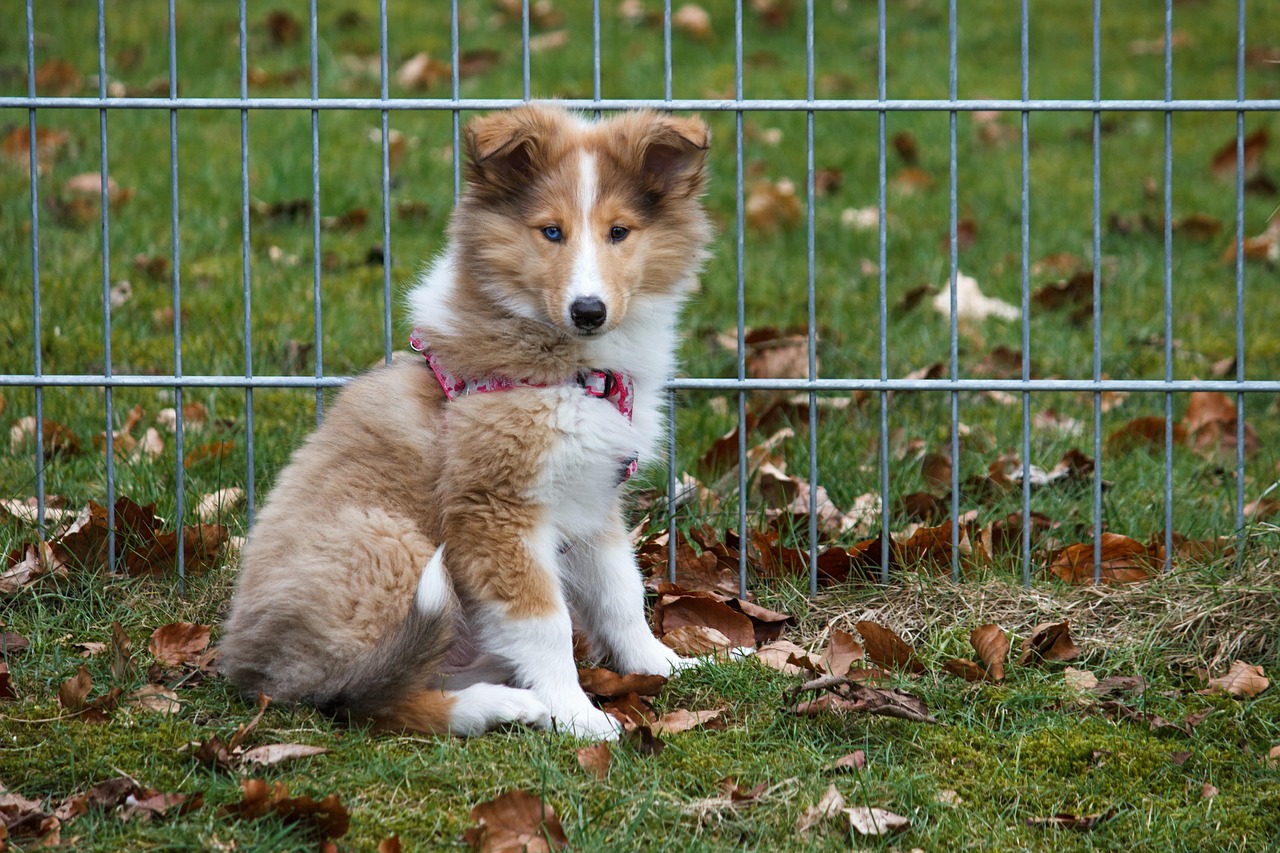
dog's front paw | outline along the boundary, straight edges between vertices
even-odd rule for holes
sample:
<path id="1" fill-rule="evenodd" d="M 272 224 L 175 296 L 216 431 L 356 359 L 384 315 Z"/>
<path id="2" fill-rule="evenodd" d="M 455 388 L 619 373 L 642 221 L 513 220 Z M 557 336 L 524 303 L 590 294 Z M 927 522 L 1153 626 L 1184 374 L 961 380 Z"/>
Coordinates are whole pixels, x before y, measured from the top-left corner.
<path id="1" fill-rule="evenodd" d="M 622 731 L 622 724 L 610 715 L 593 707 L 560 714 L 552 713 L 555 730 L 586 740 L 595 741 L 610 741 L 618 739 Z"/>

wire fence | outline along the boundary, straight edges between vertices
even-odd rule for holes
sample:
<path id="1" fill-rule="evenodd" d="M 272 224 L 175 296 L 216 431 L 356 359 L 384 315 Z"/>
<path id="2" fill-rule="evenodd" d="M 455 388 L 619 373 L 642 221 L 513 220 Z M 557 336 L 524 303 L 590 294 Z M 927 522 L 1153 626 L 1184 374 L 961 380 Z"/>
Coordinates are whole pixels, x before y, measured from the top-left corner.
<path id="1" fill-rule="evenodd" d="M 1092 2 L 1092 98 L 1036 99 L 1030 97 L 1030 0 L 1020 2 L 1020 98 L 962 99 L 957 96 L 958 17 L 956 0 L 949 2 L 949 92 L 942 99 L 894 99 L 887 90 L 886 1 L 877 0 L 876 97 L 869 99 L 816 98 L 814 1 L 804 3 L 806 43 L 805 98 L 751 99 L 744 96 L 743 1 L 734 5 L 734 89 L 732 98 L 673 98 L 672 2 L 662 2 L 663 98 L 603 98 L 600 1 L 591 3 L 593 88 L 591 97 L 561 101 L 584 112 L 648 108 L 728 113 L 734 117 L 736 295 L 736 377 L 673 377 L 668 386 L 671 400 L 668 490 L 672 501 L 677 493 L 675 400 L 681 393 L 714 390 L 736 393 L 738 424 L 747 422 L 747 396 L 760 391 L 804 392 L 808 395 L 809 587 L 818 590 L 818 399 L 823 393 L 861 391 L 880 398 L 879 459 L 881 578 L 890 579 L 890 394 L 905 391 L 941 392 L 950 396 L 951 459 L 960 458 L 959 396 L 968 391 L 999 391 L 1021 397 L 1023 460 L 1030 458 L 1032 396 L 1061 390 L 1092 395 L 1094 576 L 1101 579 L 1103 518 L 1102 419 L 1104 393 L 1125 391 L 1164 397 L 1164 503 L 1166 559 L 1173 559 L 1174 394 L 1212 390 L 1234 395 L 1237 411 L 1235 526 L 1243 529 L 1245 498 L 1245 411 L 1247 394 L 1280 392 L 1280 380 L 1247 377 L 1245 353 L 1246 272 L 1245 262 L 1244 169 L 1235 170 L 1235 377 L 1227 380 L 1174 379 L 1173 204 L 1173 116 L 1180 113 L 1225 113 L 1236 117 L 1236 163 L 1245 161 L 1245 115 L 1280 110 L 1280 100 L 1245 97 L 1246 3 L 1237 2 L 1237 89 L 1218 100 L 1173 98 L 1174 3 L 1164 3 L 1164 98 L 1102 99 L 1102 3 Z M 27 111 L 30 139 L 37 138 L 37 115 L 50 109 L 96 111 L 100 120 L 103 367 L 101 374 L 48 373 L 42 365 L 41 208 L 36 145 L 30 145 L 30 296 L 33 337 L 30 372 L 0 375 L 0 385 L 34 388 L 36 423 L 42 423 L 46 388 L 103 388 L 106 450 L 105 507 L 112 514 L 116 490 L 112 437 L 114 390 L 138 387 L 173 389 L 177 416 L 175 493 L 178 519 L 184 514 L 183 394 L 193 388 L 243 388 L 248 460 L 244 475 L 251 523 L 254 505 L 254 392 L 266 388 L 312 389 L 319 419 L 325 390 L 342 384 L 348 377 L 326 373 L 322 344 L 320 120 L 326 111 L 366 111 L 380 117 L 385 359 L 394 350 L 389 115 L 402 110 L 452 113 L 454 193 L 460 189 L 459 137 L 462 111 L 504 109 L 531 99 L 530 0 L 520 2 L 523 91 L 508 98 L 463 98 L 459 81 L 459 0 L 451 0 L 451 95 L 443 98 L 390 97 L 387 1 L 379 2 L 379 97 L 320 98 L 316 0 L 309 4 L 309 97 L 250 97 L 246 0 L 239 1 L 239 93 L 237 97 L 180 97 L 175 0 L 168 0 L 168 96 L 115 97 L 108 94 L 105 1 L 98 0 L 98 92 L 96 97 L 56 97 L 36 93 L 36 3 L 25 3 L 27 95 L 0 97 L 0 109 Z M 767 112 L 799 113 L 807 118 L 805 199 L 815 198 L 814 117 L 824 113 L 863 113 L 878 119 L 879 364 L 873 376 L 818 377 L 816 270 L 819 265 L 813 204 L 806 214 L 808 376 L 797 379 L 750 379 L 747 368 L 744 116 Z M 1020 115 L 1022 375 L 1008 379 L 962 379 L 959 366 L 958 289 L 957 116 L 990 109 Z M 1080 379 L 1033 379 L 1030 363 L 1030 116 L 1050 112 L 1076 113 L 1091 117 L 1093 274 L 1092 376 Z M 1129 110 L 1163 116 L 1164 379 L 1104 379 L 1101 340 L 1102 218 L 1102 114 Z M 950 355 L 947 376 L 930 380 L 891 377 L 888 352 L 887 116 L 899 112 L 944 114 L 949 119 L 949 211 Z M 310 132 L 314 325 L 313 376 L 261 375 L 253 370 L 249 124 L 251 115 L 281 110 L 310 112 Z M 113 370 L 108 129 L 112 113 L 123 110 L 168 112 L 172 230 L 173 374 L 144 375 Z M 240 119 L 240 189 L 244 370 L 233 375 L 192 374 L 183 371 L 182 273 L 179 210 L 180 114 L 198 110 L 237 111 Z M 738 528 L 748 531 L 747 429 L 738 429 Z M 1031 583 L 1031 477 L 1022 477 L 1022 580 Z M 952 573 L 959 578 L 960 465 L 951 471 Z M 35 429 L 37 513 L 42 530 L 45 516 L 44 437 Z M 739 583 L 744 594 L 748 584 L 748 548 L 740 548 Z M 676 579 L 675 511 L 671 512 L 670 577 Z M 181 542 L 177 550 L 179 580 L 184 577 Z M 9 294 L 4 301 L 16 311 L 18 298 Z"/>

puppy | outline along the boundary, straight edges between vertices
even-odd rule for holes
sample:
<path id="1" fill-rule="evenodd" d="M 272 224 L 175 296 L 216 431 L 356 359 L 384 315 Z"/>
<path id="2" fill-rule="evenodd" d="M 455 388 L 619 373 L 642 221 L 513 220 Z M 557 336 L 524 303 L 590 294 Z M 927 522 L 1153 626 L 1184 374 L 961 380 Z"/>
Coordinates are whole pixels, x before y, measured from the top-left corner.
<path id="1" fill-rule="evenodd" d="M 594 707 L 578 685 L 572 637 L 576 625 L 619 671 L 667 674 L 689 664 L 654 638 L 645 620 L 642 583 L 623 521 L 622 493 L 633 471 L 661 454 L 665 380 L 674 372 L 677 314 L 705 257 L 712 230 L 699 199 L 705 189 L 709 130 L 701 120 L 640 111 L 593 122 L 550 106 L 527 106 L 475 119 L 465 126 L 466 183 L 449 225 L 447 247 L 408 295 L 416 355 L 373 370 L 347 386 L 280 476 L 243 550 L 240 579 L 223 632 L 221 670 L 246 696 L 264 692 L 278 701 L 310 703 L 326 712 L 385 728 L 471 735 L 514 721 L 594 739 L 617 737 L 615 720 Z"/>

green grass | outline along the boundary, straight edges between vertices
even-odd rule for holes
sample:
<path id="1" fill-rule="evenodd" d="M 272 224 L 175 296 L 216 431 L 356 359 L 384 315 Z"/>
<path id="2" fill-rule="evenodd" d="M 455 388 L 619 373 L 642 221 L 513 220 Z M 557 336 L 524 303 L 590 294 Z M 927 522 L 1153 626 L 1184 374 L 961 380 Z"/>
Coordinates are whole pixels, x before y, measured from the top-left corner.
<path id="1" fill-rule="evenodd" d="M 927 677 L 911 686 L 948 726 L 926 727 L 879 719 L 795 719 L 782 712 L 787 681 L 750 663 L 710 668 L 678 678 L 660 700 L 665 707 L 730 705 L 728 731 L 675 735 L 658 758 L 621 755 L 605 783 L 580 772 L 569 740 L 513 732 L 471 741 L 366 736 L 304 712 L 270 709 L 257 738 L 323 743 L 332 754 L 265 772 L 300 793 L 338 793 L 353 812 L 352 847 L 368 850 L 392 830 L 429 848 L 454 843 L 472 805 L 514 786 L 546 792 L 579 849 L 847 848 L 851 839 L 837 831 L 795 839 L 794 820 L 834 780 L 846 798 L 912 816 L 912 828 L 884 847 L 1251 849 L 1277 843 L 1276 772 L 1259 759 L 1280 737 L 1275 689 L 1250 702 L 1160 693 L 1188 687 L 1164 666 L 1222 638 L 1135 633 L 1125 641 L 1091 647 L 1086 664 L 1100 675 L 1141 671 L 1152 683 L 1142 701 L 1172 720 L 1212 703 L 1219 710 L 1185 739 L 1055 708 L 1071 699 L 1058 674 L 1019 670 L 1000 688 Z M 226 735 L 252 713 L 218 681 L 183 689 L 184 711 L 172 718 L 122 712 L 101 728 L 57 720 L 56 687 L 80 665 L 71 643 L 104 639 L 111 620 L 121 621 L 140 648 L 153 628 L 180 618 L 215 625 L 234 581 L 234 563 L 190 580 L 186 599 L 174 597 L 172 581 L 75 577 L 0 600 L 0 619 L 33 642 L 9 663 L 24 703 L 0 707 L 0 782 L 26 795 L 60 797 L 123 771 L 162 790 L 205 791 L 208 806 L 187 817 L 146 826 L 86 815 L 63 832 L 91 849 L 215 847 L 234 838 L 242 849 L 314 849 L 312 841 L 271 821 L 233 824 L 215 813 L 239 794 L 235 778 L 202 768 L 177 748 L 214 730 Z M 245 369 L 240 230 L 240 112 L 186 109 L 177 116 L 183 373 L 240 373 Z M 1163 378 L 1163 236 L 1114 231 L 1107 220 L 1163 213 L 1164 115 L 1118 111 L 1101 116 L 1102 371 L 1112 378 Z M 877 234 L 843 227 L 840 212 L 877 204 L 877 115 L 817 113 L 814 120 L 814 164 L 843 172 L 841 187 L 813 201 L 821 376 L 878 376 L 878 277 L 861 262 L 878 258 Z M 323 370 L 351 374 L 382 358 L 383 269 L 365 258 L 382 239 L 379 114 L 328 110 L 319 117 L 321 213 L 371 212 L 366 226 L 322 233 Z M 110 216 L 110 283 L 130 279 L 134 296 L 111 313 L 112 368 L 117 373 L 173 373 L 173 331 L 155 312 L 173 307 L 169 271 L 151 275 L 134 262 L 171 254 L 168 111 L 108 110 L 110 175 L 135 194 Z M 1174 234 L 1174 377 L 1208 377 L 1213 362 L 1236 353 L 1236 269 L 1219 258 L 1236 230 L 1234 182 L 1215 179 L 1210 159 L 1236 132 L 1234 114 L 1176 114 L 1173 119 L 1173 216 L 1212 215 L 1225 229 L 1207 242 Z M 97 373 L 103 369 L 102 246 L 98 221 L 70 222 L 53 211 L 67 177 L 99 169 L 97 112 L 44 109 L 36 122 L 71 139 L 39 184 L 42 369 L 47 373 Z M 988 142 L 969 113 L 956 119 L 958 207 L 979 229 L 958 263 L 991 296 L 1021 301 L 1020 116 L 1002 115 L 1000 141 Z M 253 373 L 313 375 L 312 224 L 261 218 L 250 223 Z M 949 119 L 945 113 L 889 113 L 886 134 L 912 133 L 933 186 L 910 194 L 894 185 L 904 161 L 888 150 L 887 299 L 891 307 L 914 286 L 947 282 Z M 1030 115 L 1030 261 L 1065 251 L 1092 268 L 1092 116 L 1081 112 Z M 391 188 L 391 278 L 397 293 L 441 246 L 453 190 L 449 113 L 393 111 L 389 125 L 410 139 Z M 711 113 L 713 184 L 707 203 L 721 231 L 688 318 L 682 356 L 689 376 L 736 376 L 735 362 L 702 332 L 732 330 L 736 309 L 734 115 Z M 0 160 L 0 372 L 26 374 L 34 368 L 29 187 L 23 163 Z M 872 3 L 816 3 L 815 86 L 819 98 L 875 98 L 877 31 Z M 745 268 L 747 325 L 803 325 L 807 315 L 804 223 L 772 233 L 747 231 Z M 1032 8 L 1030 95 L 1038 99 L 1092 97 L 1090 4 L 1076 1 Z M 1172 54 L 1176 98 L 1236 97 L 1235 4 L 1211 0 L 1176 5 L 1173 26 L 1191 39 Z M 311 198 L 311 118 L 308 111 L 252 111 L 248 120 L 250 197 L 266 204 Z M 989 1 L 959 10 L 958 96 L 1018 98 L 1018 4 Z M 948 95 L 947 12 L 936 4 L 888 4 L 888 96 L 935 99 Z M 235 7 L 180 2 L 176 62 L 182 96 L 239 96 Z M 824 413 L 818 443 L 820 480 L 840 506 L 879 486 L 879 402 Z M 47 490 L 74 505 L 105 498 L 105 461 L 91 443 L 106 427 L 101 389 L 46 389 L 45 416 L 69 426 L 88 451 L 42 464 Z M 198 495 L 247 481 L 248 395 L 234 388 L 185 392 L 210 408 L 210 426 L 185 436 L 185 451 L 229 441 L 231 450 L 183 468 L 188 523 Z M 1143 539 L 1163 528 L 1164 452 L 1106 448 L 1102 459 L 1107 529 Z M 1163 98 L 1163 55 L 1133 55 L 1130 43 L 1163 35 L 1160 9 L 1104 9 L 1102 97 Z M 1174 529 L 1191 537 L 1232 534 L 1236 523 L 1234 465 L 1174 448 Z M 803 14 L 774 29 L 745 14 L 743 88 L 748 99 L 805 96 Z M 318 88 L 322 97 L 378 96 L 378 79 L 351 71 L 343 58 L 377 56 L 377 16 L 320 3 Z M 168 74 L 165 5 L 107 8 L 107 76 L 136 89 Z M 602 2 L 603 97 L 662 97 L 661 27 L 627 25 Z M 255 482 L 260 496 L 315 419 L 315 393 L 261 389 L 251 394 Z M 711 2 L 712 38 L 673 37 L 676 98 L 720 97 L 735 87 L 732 4 Z M 463 97 L 511 97 L 522 92 L 519 20 L 499 20 L 489 2 L 463 2 L 462 49 L 499 51 L 494 67 L 462 82 Z M 791 178 L 804 196 L 806 116 L 754 112 L 745 116 L 747 180 Z M 592 96 L 589 4 L 561 0 L 570 45 L 531 57 L 534 96 Z M 1280 376 L 1275 267 L 1251 261 L 1245 268 L 1244 354 L 1247 377 Z M 1092 328 L 1033 307 L 1030 358 L 1039 377 L 1090 378 L 1094 367 Z M 963 393 L 959 418 L 972 429 L 958 463 L 965 478 L 1021 447 L 1021 409 Z M 78 5 L 45 3 L 35 10 L 37 65 L 58 57 L 96 74 L 96 20 Z M 950 356 L 947 320 L 926 306 L 888 316 L 888 375 L 897 377 Z M 447 5 L 391 1 L 388 54 L 392 72 L 417 51 L 448 57 Z M 895 394 L 888 416 L 895 445 L 948 451 L 950 395 Z M 708 443 L 734 426 L 736 403 L 693 393 L 679 399 L 677 469 L 692 470 Z M 274 45 L 264 19 L 276 7 L 306 20 L 305 2 L 249 5 L 249 65 L 277 78 L 307 66 L 307 40 Z M 1033 429 L 1031 461 L 1048 469 L 1072 446 L 1092 454 L 1092 399 L 1087 395 L 1035 393 L 1032 411 L 1054 409 L 1087 425 L 1080 436 Z M 116 490 L 176 521 L 174 440 L 160 461 L 117 463 Z M 1280 399 L 1249 395 L 1244 415 L 1260 439 L 1244 470 L 1247 501 L 1277 479 Z M 787 585 L 759 584 L 761 595 L 802 615 L 801 637 L 818 636 L 836 604 L 850 614 L 875 605 L 885 591 L 829 590 L 812 606 Z M 705 824 L 682 811 L 728 776 L 776 787 L 759 805 Z M 1062 522 L 1065 542 L 1090 539 L 1092 491 L 1037 491 L 1031 507 Z M 1021 348 L 1021 324 L 992 320 L 960 333 L 958 372 L 967 377 L 994 345 Z M 968 621 L 917 618 L 893 626 L 923 638 L 933 663 L 964 650 Z M 26 93 L 25 34 L 16 22 L 0 33 L 0 92 Z M 39 463 L 29 446 L 0 456 L 0 498 L 33 495 Z M 1026 818 L 1116 808 L 1116 817 L 1089 834 L 1029 829 Z M 147 409 L 143 429 L 175 398 L 171 389 L 118 389 L 113 395 L 115 429 L 135 404 Z M 1164 395 L 1134 396 L 1102 417 L 1104 437 L 1135 416 L 1164 414 Z M 1280 21 L 1258 2 L 1246 9 L 1249 48 L 1280 43 Z M 1280 98 L 1280 65 L 1248 62 L 1245 96 Z M 916 454 L 892 459 L 891 498 L 926 488 Z M 31 389 L 6 388 L 0 427 L 35 412 Z M 1278 199 L 1246 195 L 1244 233 L 1262 232 Z M 866 772 L 833 778 L 821 768 L 855 747 L 868 752 Z M 1239 564 L 1267 567 L 1276 555 L 1274 532 L 1258 532 Z M 961 502 L 987 522 L 1019 507 L 1018 498 Z M 252 96 L 306 96 L 303 79 L 249 87 Z M 782 450 L 792 470 L 808 469 L 804 431 Z M 0 547 L 32 540 L 32 529 L 0 520 Z M 0 111 L 0 134 L 27 126 L 26 111 Z M 1244 128 L 1280 133 L 1274 115 L 1248 114 Z M 391 94 L 444 97 L 448 81 L 416 94 L 391 81 Z M 733 523 L 737 509 L 732 494 L 709 521 Z M 100 688 L 111 683 L 106 660 L 89 661 Z M 961 806 L 935 802 L 939 790 L 958 791 Z M 1033 289 L 1059 276 L 1033 272 Z M 1222 793 L 1201 801 L 1206 780 Z M 1168 755 L 1193 753 L 1179 768 Z"/>

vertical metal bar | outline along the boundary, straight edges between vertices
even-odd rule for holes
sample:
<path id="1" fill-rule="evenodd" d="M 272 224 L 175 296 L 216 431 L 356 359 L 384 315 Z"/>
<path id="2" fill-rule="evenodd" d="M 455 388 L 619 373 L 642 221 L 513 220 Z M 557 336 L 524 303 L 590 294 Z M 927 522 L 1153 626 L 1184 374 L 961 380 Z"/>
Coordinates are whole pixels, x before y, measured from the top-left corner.
<path id="1" fill-rule="evenodd" d="M 807 236 L 808 378 L 817 380 L 816 303 L 815 203 L 815 112 L 811 109 L 806 112 L 807 190 Z M 817 393 L 811 391 L 808 396 L 809 434 L 809 481 L 810 491 L 808 532 L 809 542 L 809 595 L 817 595 L 818 508 L 818 424 Z M 815 96 L 814 71 L 814 11 L 813 0 L 806 0 L 806 97 L 811 104 Z"/>
<path id="2" fill-rule="evenodd" d="M 99 112 L 101 233 L 103 352 L 103 376 L 108 379 L 112 376 L 112 325 L 110 271 L 110 202 L 108 156 L 108 125 L 107 110 L 103 107 Z M 107 568 L 113 572 L 116 566 L 117 543 L 115 527 L 115 490 L 113 388 L 109 382 L 104 385 L 106 502 L 108 531 L 107 542 Z M 106 42 L 104 1 L 98 0 L 98 56 L 99 98 L 106 98 Z"/>
<path id="3" fill-rule="evenodd" d="M 1245 296 L 1244 235 L 1244 154 L 1245 114 L 1242 109 L 1236 112 L 1237 136 L 1236 188 L 1237 222 L 1236 285 L 1236 373 L 1238 382 L 1245 381 L 1244 300 Z M 1236 528 L 1238 532 L 1238 550 L 1244 547 L 1245 463 L 1245 393 L 1236 392 L 1237 433 L 1236 484 Z M 1245 86 L 1246 0 L 1238 0 L 1237 19 L 1237 100 L 1245 101 Z"/>
<path id="4" fill-rule="evenodd" d="M 452 96 L 456 104 L 460 97 L 460 80 L 459 63 L 460 55 L 459 32 L 459 15 L 458 0 L 451 0 L 451 34 Z M 461 121 L 459 109 L 453 109 L 452 114 L 452 137 L 454 194 L 455 202 L 461 191 Z"/>
<path id="5" fill-rule="evenodd" d="M 592 37 L 593 55 L 593 100 L 598 102 L 601 97 L 601 40 L 600 17 L 600 5 L 599 0 L 592 0 L 592 21 L 593 33 Z M 599 116 L 598 109 L 595 115 Z"/>
<path id="6" fill-rule="evenodd" d="M 1100 167 L 1101 153 L 1100 90 L 1101 68 L 1101 0 L 1093 0 L 1093 98 L 1095 105 L 1093 112 L 1093 307 L 1093 378 L 1096 383 L 1101 380 L 1102 366 L 1101 343 L 1101 185 Z M 1101 582 L 1102 524 L 1102 439 L 1101 392 L 1095 389 L 1093 396 L 1094 444 L 1095 464 L 1093 490 L 1094 579 L 1096 584 Z"/>
<path id="7" fill-rule="evenodd" d="M 671 20 L 671 0 L 664 0 L 663 17 L 664 72 L 664 98 L 669 101 L 672 99 L 672 43 Z"/>
<path id="8" fill-rule="evenodd" d="M 736 268 L 737 328 L 737 377 L 740 382 L 745 381 L 745 246 L 744 169 L 743 142 L 744 128 L 743 113 L 740 108 L 735 115 Z M 747 594 L 747 558 L 749 547 L 747 524 L 747 434 L 746 391 L 739 389 L 738 394 L 739 469 L 738 487 L 739 531 L 740 548 L 739 563 L 739 592 L 744 599 Z M 740 102 L 743 98 L 743 0 L 735 0 L 735 97 Z"/>
<path id="9" fill-rule="evenodd" d="M 1021 316 L 1022 320 L 1021 337 L 1022 352 L 1021 378 L 1024 383 L 1030 383 L 1030 232 L 1029 209 L 1030 184 L 1029 177 L 1029 110 L 1023 109 L 1020 114 L 1021 130 Z M 1031 393 L 1026 389 L 1022 394 L 1022 520 L 1021 557 L 1024 588 L 1031 588 L 1031 479 L 1030 475 L 1031 455 Z M 1029 100 L 1029 0 L 1021 0 L 1020 56 L 1021 96 L 1024 103 Z"/>
<path id="10" fill-rule="evenodd" d="M 957 194 L 957 111 L 952 108 L 949 112 L 949 249 L 950 284 L 950 376 L 953 382 L 958 380 L 958 299 Z M 959 548 L 960 455 L 959 450 L 959 393 L 954 389 L 950 392 L 951 414 L 951 478 L 952 482 L 951 517 L 952 577 L 957 583 L 960 577 Z M 957 73 L 957 25 L 956 0 L 949 1 L 949 96 L 953 102 L 958 96 Z"/>
<path id="11" fill-rule="evenodd" d="M 668 400 L 668 565 L 670 582 L 675 584 L 677 569 L 677 540 L 678 536 L 677 513 L 676 437 L 677 433 L 676 392 L 671 389 Z M 672 98 L 671 8 L 671 0 L 664 0 L 663 21 L 663 71 L 664 99 L 669 102 Z"/>
<path id="12" fill-rule="evenodd" d="M 240 112 L 242 246 L 243 328 L 243 352 L 244 374 L 246 380 L 253 376 L 252 349 L 252 309 L 250 222 L 250 190 L 248 144 L 248 110 L 245 106 Z M 252 386 L 244 388 L 246 420 L 246 513 L 248 526 L 253 526 L 255 507 L 254 401 Z M 247 73 L 247 19 L 246 0 L 239 0 L 240 96 L 243 102 L 248 100 Z"/>
<path id="13" fill-rule="evenodd" d="M 887 98 L 886 21 L 886 0 L 877 0 L 878 41 L 877 60 L 877 91 L 881 108 L 878 112 L 878 243 L 879 377 L 882 382 L 888 379 L 887 341 L 888 334 L 887 291 L 887 228 L 886 191 L 887 185 L 886 110 L 882 107 Z M 881 547 L 880 581 L 886 585 L 889 581 L 891 545 L 890 528 L 891 523 L 889 449 L 889 391 L 880 391 L 880 443 Z"/>
<path id="14" fill-rule="evenodd" d="M 523 99 L 528 102 L 531 97 L 531 58 L 530 35 L 530 0 L 522 0 L 522 44 L 523 64 L 522 68 L 523 86 Z"/>
<path id="15" fill-rule="evenodd" d="M 391 264 L 390 172 L 389 113 L 384 107 L 381 111 L 382 197 L 383 231 L 382 258 L 383 263 L 384 331 L 384 360 L 387 365 L 392 362 L 393 342 Z M 380 93 L 385 102 L 389 95 L 388 53 L 387 38 L 387 0 L 379 0 L 380 62 Z M 457 55 L 452 59 L 453 75 L 457 75 Z"/>
<path id="16" fill-rule="evenodd" d="M 179 206 L 178 109 L 172 106 L 169 111 L 170 125 L 172 282 L 174 377 L 182 377 L 181 254 L 180 249 Z M 175 522 L 177 533 L 176 557 L 179 595 L 185 595 L 184 532 L 185 505 L 184 446 L 184 403 L 182 385 L 175 385 L 175 491 L 176 495 Z M 169 92 L 171 101 L 177 98 L 176 21 L 175 0 L 168 0 L 169 46 Z"/>
<path id="17" fill-rule="evenodd" d="M 1166 110 L 1164 116 L 1164 177 L 1165 181 L 1164 238 L 1164 341 L 1165 380 L 1173 380 L 1173 252 L 1172 221 L 1173 209 L 1172 110 Z M 1165 550 L 1164 571 L 1171 571 L 1173 560 L 1173 452 L 1174 433 L 1173 394 L 1167 391 L 1164 396 L 1165 434 L 1164 473 L 1164 505 Z M 1170 102 L 1173 97 L 1172 49 L 1173 29 L 1172 0 L 1165 0 L 1165 101 Z"/>
<path id="18" fill-rule="evenodd" d="M 668 479 L 667 485 L 668 491 L 668 578 L 671 583 L 676 583 L 677 567 L 677 545 L 678 531 L 676 514 L 677 510 L 676 454 L 677 448 L 675 421 L 676 390 L 670 389 L 668 393 L 668 416 L 667 449 L 668 465 L 667 469 Z"/>
<path id="19" fill-rule="evenodd" d="M 38 380 L 43 374 L 41 316 L 40 271 L 38 129 L 36 108 L 29 108 L 28 115 L 30 214 L 32 223 L 31 242 L 33 347 L 33 377 Z M 38 384 L 34 386 L 35 428 L 35 452 L 37 519 L 37 527 L 41 538 L 45 536 L 45 502 L 43 418 L 43 386 Z M 26 24 L 28 84 L 28 97 L 36 98 L 35 72 L 33 0 L 26 0 Z"/>
<path id="20" fill-rule="evenodd" d="M 321 273 L 321 225 L 319 135 L 319 110 L 313 106 L 311 113 L 312 201 L 313 298 L 314 316 L 314 363 L 315 377 L 320 380 L 323 376 L 323 339 Z M 318 55 L 317 0 L 310 0 L 310 38 L 309 49 L 310 93 L 313 100 L 318 99 Z M 323 391 L 317 382 L 315 393 L 316 421 L 318 426 L 323 417 Z"/>

